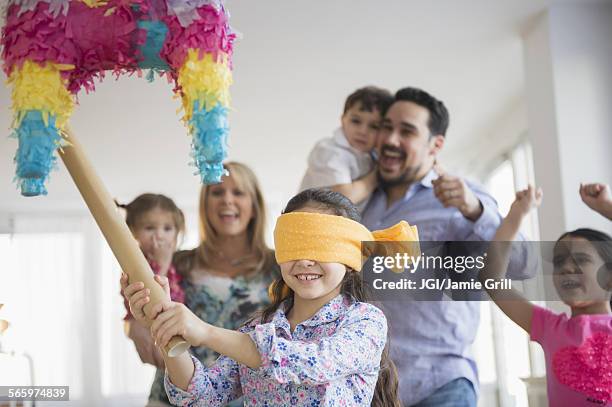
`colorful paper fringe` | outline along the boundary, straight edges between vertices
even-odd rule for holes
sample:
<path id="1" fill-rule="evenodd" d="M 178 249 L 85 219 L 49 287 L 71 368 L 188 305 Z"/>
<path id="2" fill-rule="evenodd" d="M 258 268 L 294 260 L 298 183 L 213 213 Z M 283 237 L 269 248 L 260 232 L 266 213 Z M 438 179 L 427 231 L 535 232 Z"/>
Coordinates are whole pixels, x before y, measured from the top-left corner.
<path id="1" fill-rule="evenodd" d="M 192 148 L 192 156 L 194 160 L 193 164 L 200 170 L 201 181 L 206 184 L 215 183 L 227 172 L 223 167 L 222 163 L 226 156 L 226 146 L 227 136 L 229 129 L 227 122 L 227 109 L 219 104 L 211 109 L 201 106 L 199 101 L 194 105 L 191 117 L 188 123 L 193 137 Z"/>
<path id="2" fill-rule="evenodd" d="M 226 158 L 227 114 L 229 106 L 229 87 L 232 81 L 231 60 L 235 35 L 229 26 L 227 14 L 221 0 L 9 0 L 7 22 L 2 32 L 4 70 L 13 88 L 14 129 L 20 144 L 15 159 L 17 166 L 17 183 L 27 196 L 46 193 L 44 183 L 55 160 L 53 153 L 61 141 L 61 132 L 66 125 L 74 107 L 74 99 L 80 90 L 93 91 L 95 78 L 103 78 L 107 70 L 117 75 L 151 68 L 147 78 L 152 81 L 154 71 L 166 75 L 175 82 L 175 93 L 182 98 L 183 118 L 192 136 L 192 155 L 203 182 L 210 183 L 219 182 L 223 173 L 222 161 Z"/>
<path id="3" fill-rule="evenodd" d="M 71 115 L 74 107 L 74 99 L 67 89 L 66 82 L 60 74 L 73 68 L 73 66 L 50 63 L 43 65 L 27 60 L 21 67 L 14 70 L 9 77 L 8 84 L 13 86 L 12 94 L 13 110 L 17 113 L 12 127 L 16 127 L 20 124 L 21 116 L 32 110 L 38 110 L 45 119 L 50 115 L 56 116 L 59 128 L 63 128 Z"/>
<path id="4" fill-rule="evenodd" d="M 197 13 L 194 11 L 205 5 L 213 6 L 216 10 L 222 7 L 220 0 L 167 0 L 168 14 L 171 15 L 176 16 L 178 20 L 183 27 L 187 27 L 197 21 Z"/>
<path id="5" fill-rule="evenodd" d="M 139 63 L 139 68 L 146 68 L 160 70 L 164 71 L 169 69 L 168 64 L 161 58 L 160 53 L 168 33 L 168 27 L 162 21 L 144 20 L 138 21 L 138 27 L 142 30 L 146 32 L 146 42 L 139 48 L 143 58 Z"/>
<path id="6" fill-rule="evenodd" d="M 12 98 L 15 114 L 13 126 L 18 140 L 18 149 L 15 157 L 16 169 L 16 180 L 23 196 L 34 196 L 48 193 L 44 185 L 55 162 L 54 153 L 61 140 L 60 130 L 64 128 L 72 112 L 74 105 L 73 98 L 66 88 L 66 81 L 61 77 L 61 72 L 72 69 L 72 65 L 64 65 L 49 63 L 42 65 L 27 60 L 20 68 L 16 68 L 9 77 L 8 83 L 13 86 Z"/>
<path id="7" fill-rule="evenodd" d="M 177 83 L 182 90 L 182 99 L 184 114 L 184 119 L 188 124 L 193 137 L 192 150 L 195 165 L 200 169 L 202 183 L 211 183 L 220 178 L 224 173 L 221 163 L 225 158 L 225 150 L 227 135 L 229 131 L 227 123 L 227 108 L 229 104 L 229 87 L 232 82 L 232 76 L 228 64 L 229 59 L 226 54 L 218 54 L 219 61 L 214 60 L 212 54 L 205 54 L 201 59 L 199 50 L 193 49 L 188 51 L 187 58 L 179 71 Z"/>
<path id="8" fill-rule="evenodd" d="M 54 152 L 61 142 L 60 132 L 56 123 L 56 119 L 53 115 L 45 117 L 45 114 L 37 110 L 29 110 L 23 116 L 16 130 L 19 146 L 14 160 L 16 164 L 16 179 L 23 195 L 28 196 L 47 195 L 45 184 L 49 176 L 50 170 L 54 167 L 56 159 Z"/>

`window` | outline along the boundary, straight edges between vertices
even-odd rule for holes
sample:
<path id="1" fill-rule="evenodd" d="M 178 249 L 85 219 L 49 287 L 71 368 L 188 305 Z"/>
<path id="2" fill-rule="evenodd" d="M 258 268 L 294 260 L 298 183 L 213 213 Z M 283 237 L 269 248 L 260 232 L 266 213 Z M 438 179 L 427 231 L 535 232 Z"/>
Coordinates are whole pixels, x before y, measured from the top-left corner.
<path id="1" fill-rule="evenodd" d="M 501 312 L 493 302 L 482 302 L 481 307 L 481 323 L 474 347 L 480 373 L 483 395 L 479 405 L 520 406 L 528 406 L 528 399 L 526 389 L 522 379 L 542 375 L 544 370 L 544 360 L 541 350 L 529 343 L 528 335 Z M 514 148 L 492 167 L 485 182 L 486 188 L 497 201 L 501 214 L 506 216 L 515 197 L 515 192 L 534 182 L 531 149 L 529 143 L 523 142 Z M 530 241 L 539 239 L 536 211 L 524 223 L 521 231 Z"/>
<path id="2" fill-rule="evenodd" d="M 70 385 L 70 398 L 79 400 L 84 394 L 83 370 L 86 365 L 82 327 L 86 311 L 82 306 L 85 293 L 83 289 L 83 238 L 77 233 L 0 235 L 0 256 L 3 260 L 2 281 L 0 285 L 0 302 L 5 304 L 2 310 L 2 317 L 11 323 L 2 339 L 3 351 L 13 356 L 10 363 L 18 368 L 16 372 L 9 369 L 8 365 L 0 365 L 0 376 L 3 384 Z M 28 366 L 27 360 L 32 360 L 32 365 Z"/>
<path id="3" fill-rule="evenodd" d="M 0 339 L 1 351 L 0 382 L 4 384 L 41 385 L 70 385 L 70 402 L 65 405 L 105 405 L 140 406 L 145 405 L 155 368 L 142 364 L 131 342 L 123 333 L 124 308 L 119 291 L 119 267 L 97 228 L 89 216 L 78 217 L 62 216 L 35 218 L 29 217 L 15 218 L 15 233 L 0 235 L 0 256 L 3 260 L 0 283 L 0 303 L 6 304 L 0 312 L 0 318 L 9 320 L 11 325 Z M 32 362 L 33 370 L 29 368 L 29 358 Z"/>

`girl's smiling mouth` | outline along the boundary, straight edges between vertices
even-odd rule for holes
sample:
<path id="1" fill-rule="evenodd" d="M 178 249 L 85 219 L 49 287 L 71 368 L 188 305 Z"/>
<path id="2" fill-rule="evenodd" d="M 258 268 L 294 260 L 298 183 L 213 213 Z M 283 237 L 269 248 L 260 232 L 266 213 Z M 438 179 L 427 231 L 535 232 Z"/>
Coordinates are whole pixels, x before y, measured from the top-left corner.
<path id="1" fill-rule="evenodd" d="M 312 281 L 320 279 L 322 276 L 321 274 L 309 273 L 300 273 L 293 276 L 299 281 L 304 282 Z"/>
<path id="2" fill-rule="evenodd" d="M 562 281 L 561 282 L 560 284 L 561 288 L 568 290 L 580 288 L 582 285 L 578 282 L 574 280 L 567 279 Z"/>

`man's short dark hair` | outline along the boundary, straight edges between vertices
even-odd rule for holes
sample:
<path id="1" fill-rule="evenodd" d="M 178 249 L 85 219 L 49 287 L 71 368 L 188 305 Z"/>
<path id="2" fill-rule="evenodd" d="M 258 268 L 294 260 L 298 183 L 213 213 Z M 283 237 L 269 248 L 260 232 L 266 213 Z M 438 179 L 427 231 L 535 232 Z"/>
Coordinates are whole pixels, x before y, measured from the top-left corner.
<path id="1" fill-rule="evenodd" d="M 394 98 L 394 102 L 402 101 L 406 101 L 414 103 L 427 109 L 429 113 L 428 127 L 432 136 L 439 135 L 445 136 L 449 125 L 449 114 L 447 109 L 443 103 L 428 93 L 418 88 L 406 87 L 397 91 Z"/>
<path id="2" fill-rule="evenodd" d="M 360 104 L 360 110 L 370 112 L 378 111 L 381 115 L 385 114 L 388 108 L 394 100 L 392 95 L 388 90 L 372 86 L 369 86 L 358 89 L 348 96 L 345 103 L 343 114 L 346 114 L 347 111 L 357 104 Z"/>

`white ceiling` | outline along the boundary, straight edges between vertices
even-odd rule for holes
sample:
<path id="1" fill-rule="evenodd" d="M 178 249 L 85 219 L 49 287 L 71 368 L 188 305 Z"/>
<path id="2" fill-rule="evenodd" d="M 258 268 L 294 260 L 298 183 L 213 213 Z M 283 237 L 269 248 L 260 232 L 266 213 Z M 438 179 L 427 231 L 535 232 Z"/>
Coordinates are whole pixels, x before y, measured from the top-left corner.
<path id="1" fill-rule="evenodd" d="M 523 93 L 521 31 L 528 21 L 555 0 L 376 0 L 331 0 L 307 1 L 267 0 L 230 0 L 226 4 L 232 15 L 232 25 L 245 36 L 236 46 L 229 158 L 247 163 L 256 171 L 268 200 L 275 209 L 293 194 L 304 170 L 307 155 L 315 140 L 328 136 L 338 124 L 344 98 L 357 87 L 370 84 L 396 89 L 408 85 L 423 87 L 446 102 L 451 112 L 451 124 L 445 156 L 455 167 L 461 167 L 461 156 L 470 146 L 469 142 L 489 137 L 496 124 L 522 104 Z M 173 197 L 186 209 L 195 207 L 199 182 L 188 165 L 189 140 L 176 115 L 178 102 L 172 99 L 171 86 L 160 79 L 151 84 L 140 78 L 123 78 L 117 81 L 109 77 L 90 95 L 80 94 L 80 103 L 73 117 L 72 126 L 112 195 L 127 201 L 143 191 L 160 191 Z M 0 213 L 66 211 L 82 209 L 81 199 L 62 164 L 53 172 L 47 197 L 22 198 L 12 183 L 16 140 L 7 138 L 10 124 L 9 89 L 0 84 L 0 128 L 5 135 L 0 137 Z"/>

